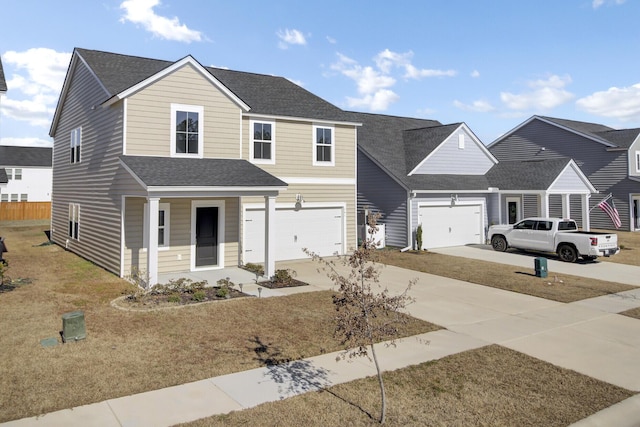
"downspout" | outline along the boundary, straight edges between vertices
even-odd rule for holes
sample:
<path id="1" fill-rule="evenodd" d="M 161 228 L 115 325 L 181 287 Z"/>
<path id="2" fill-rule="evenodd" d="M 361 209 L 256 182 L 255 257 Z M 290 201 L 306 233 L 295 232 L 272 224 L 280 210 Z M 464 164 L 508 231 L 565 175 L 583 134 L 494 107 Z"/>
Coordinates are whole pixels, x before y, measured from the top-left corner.
<path id="1" fill-rule="evenodd" d="M 407 190 L 407 230 L 407 234 L 409 245 L 407 247 L 400 249 L 400 252 L 405 252 L 409 250 L 413 249 L 413 244 L 412 221 L 412 198 L 415 197 L 415 193 L 413 193 L 409 190 Z"/>

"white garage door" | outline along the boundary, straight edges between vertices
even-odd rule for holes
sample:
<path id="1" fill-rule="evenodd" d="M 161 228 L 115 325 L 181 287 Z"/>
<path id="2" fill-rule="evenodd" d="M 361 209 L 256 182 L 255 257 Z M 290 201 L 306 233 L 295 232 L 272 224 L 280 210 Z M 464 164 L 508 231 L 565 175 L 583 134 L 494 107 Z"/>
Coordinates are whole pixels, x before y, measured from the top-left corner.
<path id="1" fill-rule="evenodd" d="M 329 256 L 337 253 L 343 253 L 343 208 L 308 208 L 296 210 L 292 209 L 276 208 L 275 227 L 275 260 L 285 260 L 306 258 L 303 247 L 323 256 Z M 246 209 L 244 219 L 244 262 L 264 262 L 264 214 L 264 209 Z"/>
<path id="2" fill-rule="evenodd" d="M 474 243 L 483 243 L 482 234 L 482 211 L 480 205 L 457 205 L 453 206 L 424 206 L 419 208 L 419 223 L 422 224 L 423 246 L 424 249 L 443 247 L 464 245 Z"/>

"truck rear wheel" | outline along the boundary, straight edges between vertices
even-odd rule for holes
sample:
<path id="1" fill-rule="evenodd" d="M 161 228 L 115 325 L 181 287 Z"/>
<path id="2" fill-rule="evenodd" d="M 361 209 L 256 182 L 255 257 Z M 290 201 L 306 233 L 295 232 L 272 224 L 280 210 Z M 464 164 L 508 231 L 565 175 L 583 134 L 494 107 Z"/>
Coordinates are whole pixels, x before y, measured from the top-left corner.
<path id="1" fill-rule="evenodd" d="M 507 247 L 508 247 L 506 239 L 503 236 L 499 235 L 495 235 L 497 236 L 493 236 L 491 240 L 491 244 L 494 250 L 502 252 L 506 251 Z"/>
<path id="2" fill-rule="evenodd" d="M 578 254 L 576 250 L 573 246 L 566 244 L 562 244 L 558 249 L 557 253 L 561 260 L 567 262 L 573 263 L 577 261 L 578 257 Z"/>

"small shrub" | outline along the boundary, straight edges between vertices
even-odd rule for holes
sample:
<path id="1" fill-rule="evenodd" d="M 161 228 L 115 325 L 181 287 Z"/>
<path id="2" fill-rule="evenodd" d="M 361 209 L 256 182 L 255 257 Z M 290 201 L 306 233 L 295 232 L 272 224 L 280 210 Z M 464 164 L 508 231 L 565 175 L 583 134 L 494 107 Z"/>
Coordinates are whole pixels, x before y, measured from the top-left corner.
<path id="1" fill-rule="evenodd" d="M 193 293 L 192 299 L 199 302 L 204 301 L 206 298 L 206 293 L 202 290 L 198 290 Z"/>
<path id="2" fill-rule="evenodd" d="M 423 225 L 419 224 L 416 231 L 416 236 L 417 250 L 421 250 L 423 241 L 422 240 L 422 226 Z"/>
<path id="3" fill-rule="evenodd" d="M 287 269 L 277 269 L 271 279 L 274 283 L 282 284 L 286 285 L 291 284 L 293 278 L 296 274 L 295 271 Z"/>
<path id="4" fill-rule="evenodd" d="M 167 297 L 167 301 L 171 303 L 177 303 L 181 302 L 181 297 L 179 293 L 172 293 Z"/>
<path id="5" fill-rule="evenodd" d="M 216 282 L 219 287 L 216 292 L 216 296 L 220 298 L 225 298 L 229 297 L 232 289 L 235 284 L 228 278 L 224 278 L 226 279 L 221 279 Z"/>
<path id="6" fill-rule="evenodd" d="M 261 276 L 265 275 L 264 274 L 264 269 L 261 265 L 253 263 L 247 263 L 246 265 L 245 263 L 245 268 L 250 271 Z"/>
<path id="7" fill-rule="evenodd" d="M 619 244 L 620 250 L 624 250 L 625 249 L 625 245 L 624 244 L 620 244 L 620 246 Z"/>

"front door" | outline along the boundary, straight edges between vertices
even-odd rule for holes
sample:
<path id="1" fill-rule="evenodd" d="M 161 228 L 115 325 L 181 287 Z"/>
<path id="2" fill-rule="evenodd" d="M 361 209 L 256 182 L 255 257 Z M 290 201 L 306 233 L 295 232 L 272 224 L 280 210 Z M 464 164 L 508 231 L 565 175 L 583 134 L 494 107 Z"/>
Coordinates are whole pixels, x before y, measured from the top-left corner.
<path id="1" fill-rule="evenodd" d="M 195 263 L 196 267 L 202 267 L 218 265 L 218 207 L 196 207 L 196 256 Z"/>
<path id="2" fill-rule="evenodd" d="M 507 214 L 508 224 L 514 224 L 520 220 L 520 198 L 507 198 L 506 203 L 507 201 Z"/>

